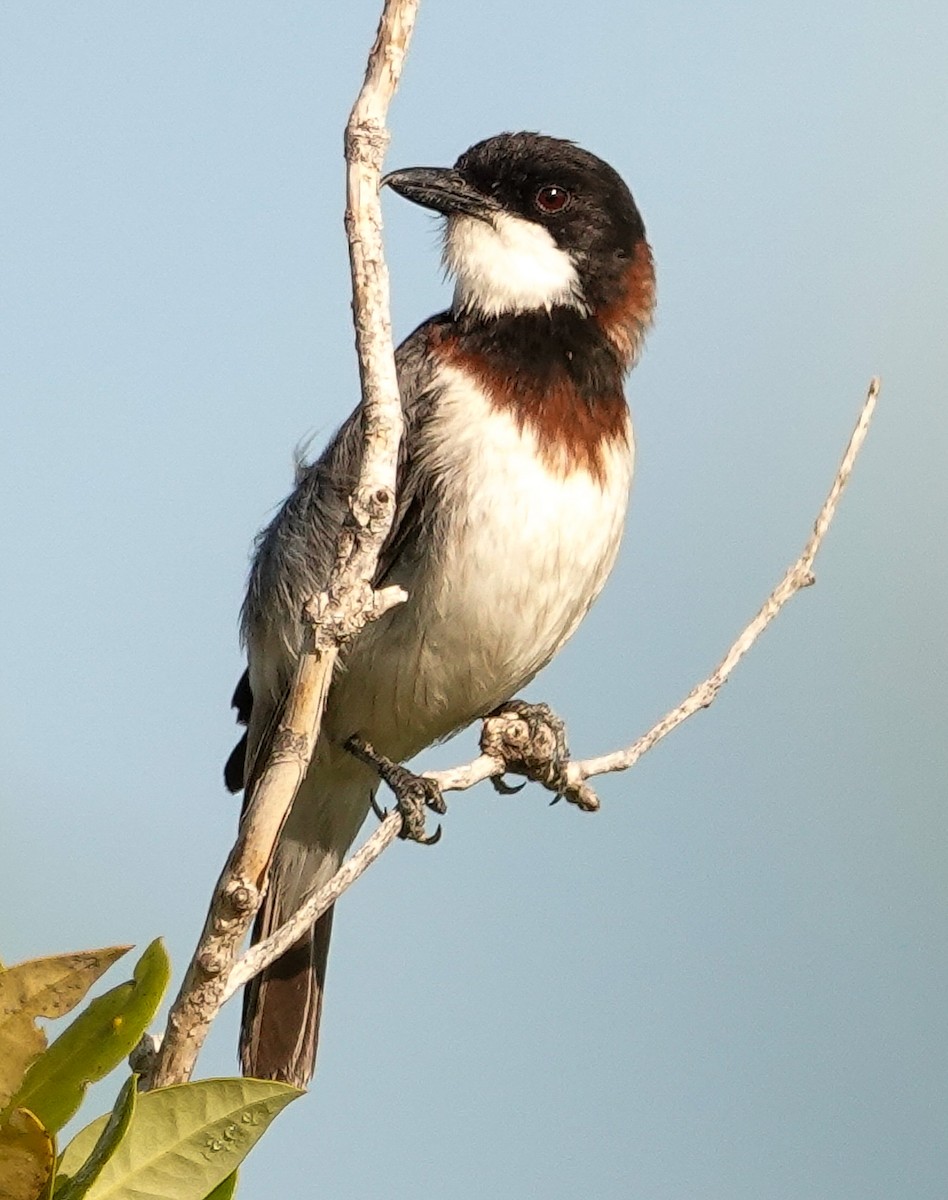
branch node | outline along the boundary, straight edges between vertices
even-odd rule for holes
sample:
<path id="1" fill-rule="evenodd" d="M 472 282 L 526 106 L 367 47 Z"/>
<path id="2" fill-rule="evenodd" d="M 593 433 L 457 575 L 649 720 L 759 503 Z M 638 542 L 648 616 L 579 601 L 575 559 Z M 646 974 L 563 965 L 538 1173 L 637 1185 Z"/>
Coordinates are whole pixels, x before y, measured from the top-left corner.
<path id="1" fill-rule="evenodd" d="M 223 891 L 221 900 L 231 918 L 242 918 L 256 911 L 259 904 L 259 889 L 245 880 L 234 880 L 227 884 Z M 208 970 L 206 964 L 203 968 L 210 975 L 218 972 Z"/>
<path id="2" fill-rule="evenodd" d="M 344 140 L 346 158 L 351 163 L 365 164 L 378 171 L 390 141 L 390 133 L 376 118 L 364 117 L 350 122 L 345 131 Z"/>
<path id="3" fill-rule="evenodd" d="M 195 961 L 198 968 L 206 978 L 215 978 L 221 974 L 223 968 L 219 956 L 213 951 L 209 949 L 206 951 L 198 954 Z"/>
<path id="4" fill-rule="evenodd" d="M 306 735 L 284 725 L 279 725 L 273 737 L 270 764 L 280 761 L 294 761 L 304 758 L 308 750 L 308 740 Z"/>
<path id="5" fill-rule="evenodd" d="M 381 527 L 390 523 L 394 510 L 394 494 L 390 488 L 382 486 L 360 491 L 352 499 L 352 510 L 360 526 L 373 534 Z"/>

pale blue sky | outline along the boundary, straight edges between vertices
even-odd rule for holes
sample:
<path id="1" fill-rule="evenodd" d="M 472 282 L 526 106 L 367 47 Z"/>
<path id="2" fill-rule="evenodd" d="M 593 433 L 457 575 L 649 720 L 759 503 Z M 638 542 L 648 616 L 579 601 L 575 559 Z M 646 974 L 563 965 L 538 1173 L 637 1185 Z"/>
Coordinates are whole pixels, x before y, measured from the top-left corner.
<path id="1" fill-rule="evenodd" d="M 658 262 L 661 307 L 646 357 L 629 384 L 641 453 L 627 540 L 611 585 L 569 649 L 529 690 L 565 715 L 578 753 L 611 749 L 641 732 L 712 666 L 803 543 L 873 372 L 886 382 L 878 419 L 817 571 L 819 583 L 780 617 L 716 703 L 627 776 L 601 781 L 603 812 L 589 817 L 532 792 L 502 801 L 488 789 L 453 798 L 439 848 L 395 847 L 348 896 L 338 916 L 315 1091 L 283 1117 L 246 1167 L 243 1196 L 732 1200 L 943 1200 L 948 1182 L 948 815 L 946 811 L 946 442 L 948 7 L 923 0 L 733 3 L 427 3 L 392 115 L 391 167 L 450 163 L 474 139 L 521 127 L 574 138 L 619 168 L 640 201 Z M 219 776 L 234 735 L 227 701 L 240 669 L 235 623 L 252 536 L 288 488 L 294 443 L 330 432 L 357 395 L 341 217 L 341 133 L 376 22 L 376 3 L 29 3 L 0 8 L 0 218 L 3 224 L 0 477 L 5 584 L 0 595 L 5 915 L 0 950 L 5 959 L 165 934 L 180 977 L 237 816 Z M 434 221 L 392 195 L 384 199 L 398 333 L 444 304 Z M 233 1072 L 236 1008 L 223 1016 L 202 1061 L 203 1074 Z M 423 761 L 445 764 L 470 756 L 470 734 Z"/>

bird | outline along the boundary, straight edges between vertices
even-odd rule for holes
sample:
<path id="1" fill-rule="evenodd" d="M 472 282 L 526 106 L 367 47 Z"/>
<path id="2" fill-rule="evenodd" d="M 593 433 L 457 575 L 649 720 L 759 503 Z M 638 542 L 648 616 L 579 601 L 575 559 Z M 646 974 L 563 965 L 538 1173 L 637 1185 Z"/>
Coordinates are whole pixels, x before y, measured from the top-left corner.
<path id="1" fill-rule="evenodd" d="M 608 163 L 571 141 L 531 132 L 507 132 L 473 144 L 450 168 L 409 168 L 389 173 L 381 184 L 443 219 L 443 264 L 455 284 L 450 308 L 421 323 L 398 347 L 395 358 L 404 419 L 394 521 L 380 555 L 374 586 L 401 585 L 408 599 L 362 630 L 345 650 L 331 683 L 318 744 L 279 839 L 252 937 L 255 942 L 272 932 L 337 871 L 374 802 L 379 772 L 345 748 L 355 735 L 398 764 L 508 702 L 548 663 L 579 625 L 613 568 L 625 524 L 634 460 L 633 430 L 623 385 L 651 325 L 656 293 L 654 261 L 639 208 L 624 180 Z M 362 412 L 357 406 L 316 460 L 298 470 L 295 488 L 257 539 L 240 621 L 248 666 L 232 698 L 238 721 L 248 727 L 224 768 L 227 786 L 248 795 L 264 764 L 302 645 L 304 604 L 326 586 L 362 454 Z M 243 1074 L 306 1087 L 314 1070 L 333 916 L 331 908 L 300 941 L 245 989 L 239 1050 Z"/>

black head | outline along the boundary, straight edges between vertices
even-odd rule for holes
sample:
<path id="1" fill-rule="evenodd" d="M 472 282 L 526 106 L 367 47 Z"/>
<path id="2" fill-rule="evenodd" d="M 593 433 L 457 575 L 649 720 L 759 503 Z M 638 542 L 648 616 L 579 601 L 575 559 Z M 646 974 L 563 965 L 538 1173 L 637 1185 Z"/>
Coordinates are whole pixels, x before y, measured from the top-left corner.
<path id="1" fill-rule="evenodd" d="M 564 305 L 593 313 L 620 300 L 632 261 L 645 242 L 645 227 L 630 191 L 615 170 L 599 158 L 569 141 L 527 132 L 499 134 L 474 145 L 458 159 L 453 170 L 423 168 L 394 172 L 383 181 L 408 199 L 448 216 L 444 259 L 459 283 L 455 304 L 491 315 Z"/>

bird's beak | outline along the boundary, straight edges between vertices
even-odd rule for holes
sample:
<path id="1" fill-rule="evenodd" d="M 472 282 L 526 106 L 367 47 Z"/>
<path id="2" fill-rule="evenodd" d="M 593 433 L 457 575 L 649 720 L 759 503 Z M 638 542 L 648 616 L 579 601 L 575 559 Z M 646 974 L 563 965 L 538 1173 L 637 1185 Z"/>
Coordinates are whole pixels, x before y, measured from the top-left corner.
<path id="1" fill-rule="evenodd" d="M 501 206 L 496 200 L 478 191 L 456 170 L 444 168 L 412 168 L 389 173 L 381 181 L 382 186 L 389 186 L 399 194 L 415 203 L 445 215 L 462 214 L 489 222 Z"/>

